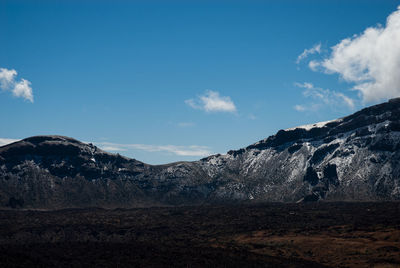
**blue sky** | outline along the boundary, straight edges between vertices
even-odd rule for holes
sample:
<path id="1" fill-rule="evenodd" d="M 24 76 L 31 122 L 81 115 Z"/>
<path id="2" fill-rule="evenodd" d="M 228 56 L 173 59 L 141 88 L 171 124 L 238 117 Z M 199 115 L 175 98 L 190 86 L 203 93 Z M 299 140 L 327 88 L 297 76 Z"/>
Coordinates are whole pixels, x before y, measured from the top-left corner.
<path id="1" fill-rule="evenodd" d="M 36 1 L 0 0 L 0 23 L 2 27 L 0 38 L 0 141 L 19 139 L 35 135 L 58 134 L 97 144 L 104 149 L 154 164 L 183 160 L 194 160 L 211 153 L 223 153 L 246 146 L 286 128 L 345 116 L 363 107 L 400 95 L 399 80 L 395 74 L 400 72 L 400 31 L 397 7 L 400 1 L 383 0 L 310 1 L 69 1 Z"/>

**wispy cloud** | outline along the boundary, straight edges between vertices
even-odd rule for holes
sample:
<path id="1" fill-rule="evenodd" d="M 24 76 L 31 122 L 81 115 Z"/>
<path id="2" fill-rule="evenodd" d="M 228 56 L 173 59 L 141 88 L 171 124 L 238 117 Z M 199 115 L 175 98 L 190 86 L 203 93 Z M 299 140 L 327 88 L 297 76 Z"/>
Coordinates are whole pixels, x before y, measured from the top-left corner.
<path id="1" fill-rule="evenodd" d="M 307 111 L 307 107 L 303 105 L 296 105 L 295 104 L 294 109 L 301 112 L 306 111 Z"/>
<path id="2" fill-rule="evenodd" d="M 344 39 L 332 48 L 331 54 L 324 59 L 319 61 L 315 60 L 309 62 L 309 67 L 314 71 L 321 71 L 329 74 L 338 73 L 340 77 L 346 81 L 354 84 L 352 89 L 359 92 L 364 102 L 377 101 L 388 98 L 396 97 L 400 96 L 400 5 L 397 10 L 388 16 L 385 26 L 368 27 L 363 33 Z"/>
<path id="3" fill-rule="evenodd" d="M 205 146 L 193 145 L 186 146 L 168 145 L 159 145 L 137 144 L 126 144 L 107 142 L 93 142 L 93 144 L 106 151 L 117 152 L 122 152 L 132 150 L 139 150 L 149 152 L 165 152 L 180 156 L 196 156 L 200 157 L 207 156 L 213 154 L 209 147 Z M 19 141 L 19 139 L 0 138 L 0 146 L 2 146 L 15 142 Z"/>
<path id="4" fill-rule="evenodd" d="M 316 111 L 323 107 L 330 107 L 335 108 L 345 107 L 350 109 L 354 109 L 355 105 L 354 100 L 347 96 L 342 93 L 338 92 L 328 89 L 324 89 L 319 87 L 315 87 L 312 83 L 306 82 L 302 83 L 295 83 L 295 86 L 304 89 L 302 93 L 304 97 L 311 99 L 311 102 L 306 105 L 302 104 L 295 105 L 294 108 L 295 110 L 303 112 L 306 111 Z"/>
<path id="5" fill-rule="evenodd" d="M 1 138 L 0 139 L 0 146 L 2 146 L 15 142 L 20 141 L 17 139 Z"/>
<path id="6" fill-rule="evenodd" d="M 255 120 L 258 118 L 253 114 L 249 114 L 248 117 L 250 120 Z"/>
<path id="7" fill-rule="evenodd" d="M 174 154 L 180 156 L 200 156 L 198 157 L 207 156 L 212 154 L 209 147 L 205 146 L 192 145 L 190 146 L 163 145 L 158 145 L 136 144 L 123 144 L 107 142 L 93 143 L 104 150 L 116 152 L 121 151 L 136 150 L 140 150 L 148 152 L 165 152 Z"/>
<path id="8" fill-rule="evenodd" d="M 195 123 L 191 122 L 180 122 L 176 124 L 178 125 L 176 126 L 184 128 L 188 127 L 192 127 L 195 126 Z"/>
<path id="9" fill-rule="evenodd" d="M 319 44 L 315 44 L 312 48 L 306 49 L 297 57 L 296 63 L 299 64 L 299 63 L 310 55 L 315 54 L 320 54 L 321 52 L 321 43 L 317 43 Z"/>
<path id="10" fill-rule="evenodd" d="M 237 111 L 236 107 L 234 103 L 229 96 L 220 96 L 219 92 L 214 91 L 210 90 L 207 90 L 204 95 L 200 95 L 195 99 L 191 99 L 185 100 L 186 104 L 195 109 L 199 109 L 208 112 L 225 112 L 234 113 Z"/>
<path id="11" fill-rule="evenodd" d="M 34 102 L 33 93 L 31 86 L 31 82 L 23 78 L 19 81 L 16 80 L 17 73 L 16 70 L 12 69 L 11 70 L 4 68 L 0 68 L 0 86 L 1 90 L 6 91 L 11 91 L 13 95 L 17 97 L 21 97 L 33 103 Z"/>

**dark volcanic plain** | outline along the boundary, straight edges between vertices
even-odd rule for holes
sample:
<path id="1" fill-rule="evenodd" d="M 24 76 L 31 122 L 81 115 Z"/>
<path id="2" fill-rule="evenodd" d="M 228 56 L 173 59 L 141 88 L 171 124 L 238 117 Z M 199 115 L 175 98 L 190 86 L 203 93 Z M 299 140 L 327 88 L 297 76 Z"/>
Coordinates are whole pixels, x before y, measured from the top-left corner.
<path id="1" fill-rule="evenodd" d="M 296 204 L 280 203 L 245 203 L 225 205 L 123 209 L 108 210 L 97 208 L 56 210 L 52 211 L 9 210 L 0 210 L 0 267 L 80 267 L 84 266 L 109 267 L 250 267 L 400 267 L 400 202 L 351 203 L 317 202 Z"/>

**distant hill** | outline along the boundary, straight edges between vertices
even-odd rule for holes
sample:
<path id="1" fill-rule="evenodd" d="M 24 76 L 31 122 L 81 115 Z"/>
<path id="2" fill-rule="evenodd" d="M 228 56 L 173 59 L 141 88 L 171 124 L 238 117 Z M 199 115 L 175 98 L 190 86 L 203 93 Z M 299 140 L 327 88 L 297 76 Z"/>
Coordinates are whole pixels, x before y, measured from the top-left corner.
<path id="1" fill-rule="evenodd" d="M 341 119 L 283 130 L 274 135 L 242 149 L 229 151 L 226 155 L 215 155 L 193 162 L 180 162 L 156 166 L 143 163 L 139 161 L 103 151 L 91 144 L 86 144 L 71 138 L 60 136 L 35 136 L 0 147 L 0 207 L 53 209 L 57 208 L 98 206 L 103 207 L 130 207 L 174 205 L 189 205 L 207 203 L 232 202 L 246 200 L 288 202 L 327 200 L 344 201 L 361 201 L 400 200 L 400 97 L 381 104 L 369 107 Z"/>

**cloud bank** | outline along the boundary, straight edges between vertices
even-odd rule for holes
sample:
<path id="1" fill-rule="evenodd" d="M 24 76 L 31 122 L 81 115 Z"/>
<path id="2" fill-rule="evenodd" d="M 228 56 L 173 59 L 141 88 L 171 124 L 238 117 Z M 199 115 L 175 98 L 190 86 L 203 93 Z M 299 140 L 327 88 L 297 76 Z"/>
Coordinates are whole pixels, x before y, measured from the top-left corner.
<path id="1" fill-rule="evenodd" d="M 122 144 L 107 142 L 100 142 L 94 144 L 102 149 L 108 151 L 114 151 L 116 152 L 121 151 L 136 150 L 140 150 L 148 152 L 165 152 L 174 154 L 180 156 L 199 156 L 197 157 L 207 156 L 212 154 L 208 147 L 204 146 L 193 145 L 189 146 L 164 145 L 157 145 L 135 144 Z"/>
<path id="2" fill-rule="evenodd" d="M 237 110 L 235 105 L 229 96 L 220 96 L 219 92 L 209 90 L 203 95 L 197 97 L 199 98 L 185 100 L 186 104 L 195 109 L 203 110 L 207 112 L 224 112 L 235 113 Z"/>
<path id="3" fill-rule="evenodd" d="M 33 93 L 31 86 L 31 82 L 25 79 L 22 79 L 19 81 L 16 80 L 17 73 L 16 70 L 12 69 L 11 70 L 4 68 L 0 68 L 0 86 L 1 90 L 6 91 L 11 91 L 14 96 L 17 97 L 21 97 L 28 101 L 32 103 L 34 102 Z"/>
<path id="4" fill-rule="evenodd" d="M 347 96 L 342 93 L 338 92 L 328 89 L 324 89 L 319 87 L 315 87 L 312 83 L 305 82 L 303 83 L 295 83 L 295 86 L 304 89 L 302 93 L 304 97 L 311 99 L 311 103 L 304 105 L 295 105 L 294 109 L 301 112 L 308 111 L 316 111 L 324 107 L 329 107 L 334 109 L 343 108 L 354 109 L 355 105 L 354 100 Z"/>
<path id="5" fill-rule="evenodd" d="M 364 102 L 371 102 L 400 96 L 400 5 L 397 10 L 388 16 L 385 26 L 368 27 L 363 33 L 345 39 L 332 47 L 331 55 L 320 61 L 315 60 L 309 62 L 309 67 L 315 71 L 321 71 L 330 74 L 339 74 L 342 79 L 355 85 L 351 89 L 359 91 L 360 95 Z M 309 55 L 306 51 L 298 57 L 302 59 L 302 55 Z"/>

